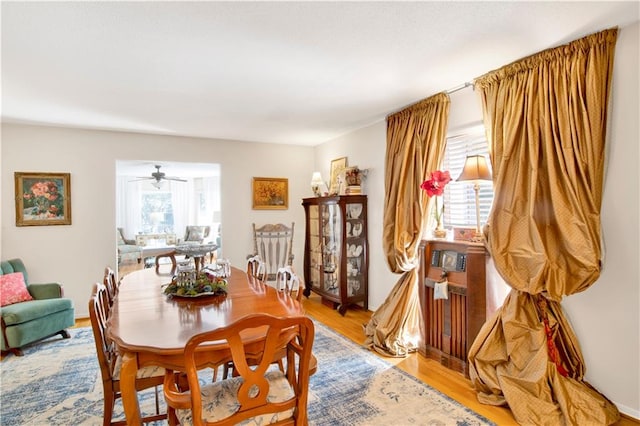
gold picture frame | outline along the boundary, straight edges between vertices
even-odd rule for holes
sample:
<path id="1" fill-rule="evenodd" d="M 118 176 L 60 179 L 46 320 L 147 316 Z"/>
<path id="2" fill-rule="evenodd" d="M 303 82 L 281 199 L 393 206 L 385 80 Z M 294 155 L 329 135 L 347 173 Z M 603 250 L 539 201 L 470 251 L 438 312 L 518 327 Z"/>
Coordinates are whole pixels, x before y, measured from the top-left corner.
<path id="1" fill-rule="evenodd" d="M 330 174 L 330 181 L 329 194 L 334 195 L 338 194 L 338 177 L 341 171 L 347 167 L 347 157 L 341 157 L 331 161 Z"/>
<path id="2" fill-rule="evenodd" d="M 71 225 L 71 198 L 70 173 L 14 172 L 15 186 L 16 226 L 38 226 L 61 225 Z"/>
<path id="3" fill-rule="evenodd" d="M 252 190 L 253 210 L 284 210 L 288 209 L 288 178 L 277 178 L 253 177 Z"/>

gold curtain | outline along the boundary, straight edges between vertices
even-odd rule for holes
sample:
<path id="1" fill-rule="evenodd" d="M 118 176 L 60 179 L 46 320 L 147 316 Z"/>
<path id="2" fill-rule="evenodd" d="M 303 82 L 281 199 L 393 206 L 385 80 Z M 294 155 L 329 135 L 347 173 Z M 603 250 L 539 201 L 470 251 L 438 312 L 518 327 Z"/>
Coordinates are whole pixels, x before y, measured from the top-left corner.
<path id="1" fill-rule="evenodd" d="M 562 297 L 586 290 L 599 277 L 602 259 L 600 221 L 607 113 L 617 29 L 610 29 L 553 49 L 547 50 L 482 76 L 474 82 L 482 98 L 485 124 L 490 142 L 495 195 L 491 214 L 485 229 L 487 247 L 499 272 L 512 289 L 503 305 L 481 330 L 469 352 L 470 374 L 481 402 L 498 405 L 507 402 L 518 423 L 542 425 L 577 424 L 612 424 L 619 418 L 618 408 L 583 380 L 585 368 L 578 341 L 560 305 Z"/>
<path id="2" fill-rule="evenodd" d="M 420 186 L 430 173 L 437 169 L 444 153 L 445 139 L 450 101 L 447 94 L 441 93 L 428 98 L 387 117 L 387 144 L 385 178 L 385 200 L 383 224 L 383 245 L 388 264 L 392 272 L 402 274 L 385 301 L 374 313 L 365 328 L 366 340 L 365 344 L 384 355 L 401 357 L 417 349 L 421 318 L 417 288 L 417 253 L 426 216 L 428 198 Z"/>

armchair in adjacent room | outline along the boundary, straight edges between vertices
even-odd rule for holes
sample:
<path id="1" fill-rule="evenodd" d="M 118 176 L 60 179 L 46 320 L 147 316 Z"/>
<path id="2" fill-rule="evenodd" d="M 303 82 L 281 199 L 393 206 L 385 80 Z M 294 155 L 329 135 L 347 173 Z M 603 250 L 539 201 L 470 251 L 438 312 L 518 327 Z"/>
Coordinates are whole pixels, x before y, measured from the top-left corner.
<path id="1" fill-rule="evenodd" d="M 118 264 L 129 261 L 135 260 L 137 263 L 141 263 L 142 257 L 142 248 L 137 245 L 136 244 L 135 240 L 127 239 L 124 237 L 124 233 L 123 228 L 117 228 L 116 234 L 117 238 Z"/>
<path id="2" fill-rule="evenodd" d="M 184 238 L 179 243 L 186 243 L 201 244 L 209 237 L 211 228 L 210 226 L 190 225 L 186 227 L 185 234 Z"/>

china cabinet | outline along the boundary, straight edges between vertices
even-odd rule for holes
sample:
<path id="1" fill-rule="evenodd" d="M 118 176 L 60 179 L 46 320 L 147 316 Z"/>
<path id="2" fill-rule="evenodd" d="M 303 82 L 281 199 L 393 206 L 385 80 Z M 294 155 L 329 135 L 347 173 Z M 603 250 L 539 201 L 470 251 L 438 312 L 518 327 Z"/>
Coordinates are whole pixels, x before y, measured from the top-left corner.
<path id="1" fill-rule="evenodd" d="M 341 315 L 345 315 L 347 308 L 351 305 L 360 304 L 364 309 L 368 309 L 368 250 L 367 227 L 367 195 L 347 195 L 340 196 L 304 198 L 302 204 L 305 210 L 306 221 L 304 263 L 305 290 L 304 294 L 308 297 L 312 291 L 321 296 L 324 303 L 332 305 Z"/>

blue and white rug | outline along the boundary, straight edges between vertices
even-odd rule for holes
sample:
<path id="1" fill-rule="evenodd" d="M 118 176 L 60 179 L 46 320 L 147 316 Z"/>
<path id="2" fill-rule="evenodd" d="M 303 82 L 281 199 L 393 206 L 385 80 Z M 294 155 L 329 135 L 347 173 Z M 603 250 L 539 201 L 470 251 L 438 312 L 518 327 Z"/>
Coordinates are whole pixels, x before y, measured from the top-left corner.
<path id="1" fill-rule="evenodd" d="M 310 378 L 309 425 L 379 425 L 392 426 L 415 425 L 493 425 L 490 421 L 400 370 L 369 351 L 316 322 L 316 337 L 313 350 L 318 362 L 318 371 Z M 73 338 L 64 340 L 57 337 L 25 348 L 25 357 L 9 355 L 1 362 L 0 403 L 0 425 L 102 425 L 103 400 L 102 386 L 91 328 L 69 329 Z M 141 409 L 146 415 L 154 412 L 154 390 L 147 390 L 139 393 Z M 117 400 L 114 419 L 123 419 L 121 402 Z M 159 395 L 163 409 L 164 403 L 160 389 Z M 208 371 L 206 377 L 212 377 Z"/>

